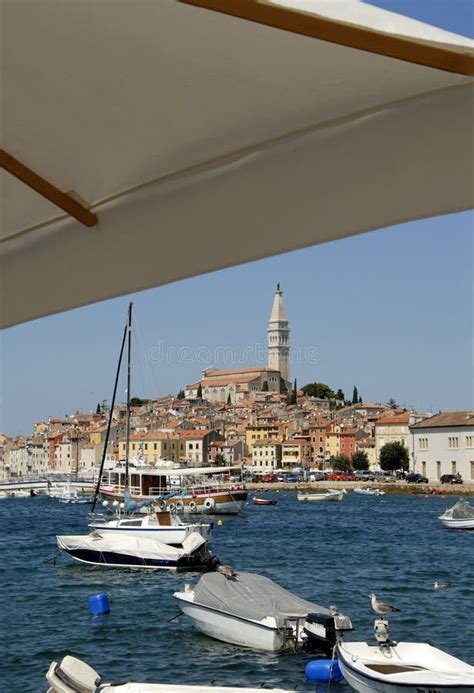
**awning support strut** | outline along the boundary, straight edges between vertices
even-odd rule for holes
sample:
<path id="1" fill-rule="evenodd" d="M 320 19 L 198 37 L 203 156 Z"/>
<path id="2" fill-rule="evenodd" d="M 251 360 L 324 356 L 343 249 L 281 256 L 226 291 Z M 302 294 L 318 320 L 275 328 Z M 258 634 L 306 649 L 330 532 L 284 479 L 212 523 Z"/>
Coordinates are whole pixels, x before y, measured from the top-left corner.
<path id="1" fill-rule="evenodd" d="M 84 225 L 88 227 L 92 227 L 96 225 L 98 221 L 97 216 L 74 199 L 69 195 L 50 183 L 3 149 L 0 149 L 0 166 L 28 186 Z"/>

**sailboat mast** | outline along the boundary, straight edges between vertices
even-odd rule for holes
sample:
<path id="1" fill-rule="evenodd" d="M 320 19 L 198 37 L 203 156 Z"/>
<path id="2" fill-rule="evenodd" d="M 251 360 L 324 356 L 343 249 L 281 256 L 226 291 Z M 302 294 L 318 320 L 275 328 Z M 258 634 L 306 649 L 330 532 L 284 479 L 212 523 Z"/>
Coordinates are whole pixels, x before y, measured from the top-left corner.
<path id="1" fill-rule="evenodd" d="M 94 512 L 99 494 L 103 471 L 106 457 L 112 422 L 118 384 L 121 368 L 122 360 L 127 334 L 127 326 L 124 326 L 123 335 L 116 373 L 112 398 L 110 407 L 107 427 L 104 445 L 99 472 L 93 501 L 92 512 Z"/>
<path id="2" fill-rule="evenodd" d="M 131 375 L 131 332 L 132 310 L 133 304 L 130 301 L 128 313 L 128 324 L 127 328 L 128 332 L 127 357 L 127 391 L 126 414 L 126 447 L 125 452 L 126 456 L 125 461 L 125 490 L 129 490 L 129 458 L 130 436 L 130 397 Z"/>

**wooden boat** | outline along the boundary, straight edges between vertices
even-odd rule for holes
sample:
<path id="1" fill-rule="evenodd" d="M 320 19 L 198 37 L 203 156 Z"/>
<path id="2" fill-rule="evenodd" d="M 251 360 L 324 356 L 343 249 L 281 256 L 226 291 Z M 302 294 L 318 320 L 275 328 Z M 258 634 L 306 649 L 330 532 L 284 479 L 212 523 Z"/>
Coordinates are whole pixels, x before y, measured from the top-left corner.
<path id="1" fill-rule="evenodd" d="M 276 505 L 277 501 L 273 499 L 268 499 L 264 498 L 254 497 L 253 500 L 253 504 L 258 505 Z"/>
<path id="2" fill-rule="evenodd" d="M 317 493 L 313 492 L 298 492 L 297 497 L 298 501 L 307 501 L 311 502 L 328 501 L 341 501 L 346 493 L 345 490 L 338 491 L 333 489 L 329 489 L 329 490 Z"/>
<path id="3" fill-rule="evenodd" d="M 255 688 L 225 687 L 210 685 L 204 685 L 145 683 L 132 682 L 119 684 L 102 683 L 100 675 L 91 667 L 81 660 L 67 654 L 60 663 L 53 661 L 50 666 L 46 676 L 49 687 L 48 693 L 92 693 L 146 693 L 186 693 L 261 693 L 262 687 Z M 296 692 L 280 689 L 273 689 L 265 688 L 272 693 L 294 693 Z"/>

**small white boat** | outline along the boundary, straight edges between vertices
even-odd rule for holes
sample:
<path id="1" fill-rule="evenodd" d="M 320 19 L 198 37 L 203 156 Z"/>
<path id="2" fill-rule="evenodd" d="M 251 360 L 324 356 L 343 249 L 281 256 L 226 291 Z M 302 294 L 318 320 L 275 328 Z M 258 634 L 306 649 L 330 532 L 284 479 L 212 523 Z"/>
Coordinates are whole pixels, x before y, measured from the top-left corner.
<path id="1" fill-rule="evenodd" d="M 103 536 L 113 535 L 141 536 L 156 539 L 165 544 L 176 545 L 181 545 L 190 534 L 196 532 L 202 536 L 205 541 L 209 540 L 213 526 L 212 523 L 185 523 L 177 514 L 167 511 L 161 511 L 154 513 L 125 515 L 118 515 L 113 518 L 100 514 L 95 515 L 91 517 L 88 526 L 98 531 Z"/>
<path id="2" fill-rule="evenodd" d="M 298 492 L 297 497 L 297 501 L 341 501 L 346 493 L 344 489 L 340 491 L 332 489 L 328 489 L 327 491 L 319 492 Z"/>
<path id="3" fill-rule="evenodd" d="M 148 537 L 143 537 L 114 534 L 103 536 L 95 531 L 88 535 L 57 536 L 58 546 L 76 560 L 80 562 L 100 566 L 174 570 L 190 568 L 211 568 L 215 566 L 216 560 L 209 552 L 206 541 L 199 533 L 194 532 L 187 536 L 180 547 L 171 546 Z"/>
<path id="4" fill-rule="evenodd" d="M 474 689 L 474 667 L 426 643 L 401 642 L 397 643 L 389 642 L 372 646 L 364 642 L 339 642 L 337 651 L 340 669 L 347 683 L 358 693 L 472 693 Z"/>
<path id="5" fill-rule="evenodd" d="M 348 617 L 297 597 L 267 578 L 256 574 L 241 572 L 229 576 L 220 572 L 205 573 L 194 588 L 185 585 L 184 591 L 174 593 L 174 597 L 178 602 L 183 613 L 191 618 L 196 628 L 201 632 L 215 639 L 240 646 L 270 651 L 278 651 L 297 647 L 310 639 L 318 625 L 315 619 L 309 619 L 311 623 L 306 624 L 310 614 L 331 620 L 332 627 L 321 626 L 319 632 L 325 632 L 318 640 L 319 649 L 330 652 L 335 643 L 336 631 L 352 630 L 352 625 Z"/>
<path id="6" fill-rule="evenodd" d="M 354 488 L 353 491 L 354 493 L 362 495 L 381 496 L 385 495 L 385 491 L 375 488 L 376 489 L 370 488 Z"/>
<path id="7" fill-rule="evenodd" d="M 46 675 L 47 682 L 49 686 L 48 693 L 108 693 L 262 693 L 262 687 L 252 688 L 180 684 L 131 683 L 117 684 L 102 683 L 100 675 L 91 667 L 81 660 L 67 654 L 60 663 L 52 662 Z M 296 692 L 280 689 L 272 689 L 264 688 L 275 693 L 294 693 Z"/>
<path id="8" fill-rule="evenodd" d="M 445 527 L 452 529 L 467 529 L 474 530 L 474 507 L 466 500 L 461 498 L 455 505 L 448 509 L 438 518 Z"/>

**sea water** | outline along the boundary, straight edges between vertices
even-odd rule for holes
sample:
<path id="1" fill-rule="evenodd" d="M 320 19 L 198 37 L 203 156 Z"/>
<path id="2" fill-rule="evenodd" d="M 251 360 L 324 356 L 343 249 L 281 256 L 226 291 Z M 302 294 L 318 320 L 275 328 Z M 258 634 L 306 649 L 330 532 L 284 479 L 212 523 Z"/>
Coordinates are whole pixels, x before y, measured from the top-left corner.
<path id="1" fill-rule="evenodd" d="M 38 693 L 46 690 L 45 674 L 51 662 L 71 653 L 92 665 L 108 681 L 136 681 L 266 687 L 315 690 L 304 678 L 304 666 L 312 657 L 305 653 L 270 653 L 253 651 L 215 641 L 197 632 L 185 616 L 172 620 L 179 612 L 172 593 L 198 578 L 196 574 L 153 572 L 85 566 L 63 555 L 54 563 L 49 560 L 57 554 L 55 534 L 85 534 L 88 506 L 65 505 L 44 497 L 1 500 L 0 509 L 1 646 L 0 677 L 2 693 Z M 272 579 L 298 595 L 326 606 L 334 605 L 351 617 L 355 629 L 353 639 L 373 641 L 373 614 L 368 596 L 371 592 L 402 610 L 389 619 L 393 640 L 427 641 L 474 665 L 474 629 L 473 532 L 446 530 L 436 517 L 457 499 L 409 495 L 363 496 L 349 493 L 342 502 L 298 503 L 294 492 L 273 493 L 277 506 L 247 506 L 239 516 L 224 518 L 221 527 L 215 521 L 211 548 L 223 563 L 231 563 L 235 570 L 255 571 Z M 87 597 L 104 591 L 109 596 L 111 615 L 99 618 L 91 617 Z M 433 581 L 450 582 L 450 589 L 433 590 Z M 347 693 L 347 684 L 334 684 L 331 688 Z"/>

